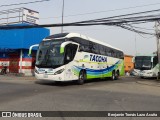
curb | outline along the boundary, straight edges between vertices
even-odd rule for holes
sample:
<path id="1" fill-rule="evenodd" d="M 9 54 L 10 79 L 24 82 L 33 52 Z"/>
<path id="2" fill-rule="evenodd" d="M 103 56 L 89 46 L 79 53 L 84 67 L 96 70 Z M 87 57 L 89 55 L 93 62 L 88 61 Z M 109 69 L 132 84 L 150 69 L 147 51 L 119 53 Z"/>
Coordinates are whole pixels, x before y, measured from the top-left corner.
<path id="1" fill-rule="evenodd" d="M 7 83 L 15 83 L 18 84 L 16 83 L 20 84 L 24 84 L 22 83 L 29 84 L 30 84 L 36 81 L 37 80 L 0 80 L 0 82 Z"/>
<path id="2" fill-rule="evenodd" d="M 14 83 L 31 83 L 36 81 L 36 78 L 35 77 L 25 76 L 7 76 L 3 75 L 5 76 L 0 76 L 0 82 Z"/>
<path id="3" fill-rule="evenodd" d="M 160 87 L 160 83 L 156 83 L 156 80 L 155 82 L 154 80 L 155 83 L 146 81 L 136 81 L 136 83 L 145 85 L 152 86 Z"/>

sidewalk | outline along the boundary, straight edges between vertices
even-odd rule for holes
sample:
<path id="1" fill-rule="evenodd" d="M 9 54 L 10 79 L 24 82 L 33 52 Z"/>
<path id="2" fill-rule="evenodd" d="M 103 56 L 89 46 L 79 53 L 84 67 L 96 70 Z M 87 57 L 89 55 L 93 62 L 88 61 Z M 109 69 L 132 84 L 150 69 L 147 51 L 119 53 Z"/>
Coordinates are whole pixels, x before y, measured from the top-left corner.
<path id="1" fill-rule="evenodd" d="M 22 76 L 8 75 L 0 75 L 0 82 L 8 82 L 13 83 L 11 82 L 16 83 L 20 83 L 27 82 L 25 83 L 30 82 L 28 83 L 32 82 L 35 82 L 36 79 L 35 76 Z"/>
<path id="2" fill-rule="evenodd" d="M 144 80 L 137 81 L 137 83 L 151 86 L 155 86 L 160 87 L 160 80 L 155 79 L 153 80 L 146 79 Z"/>

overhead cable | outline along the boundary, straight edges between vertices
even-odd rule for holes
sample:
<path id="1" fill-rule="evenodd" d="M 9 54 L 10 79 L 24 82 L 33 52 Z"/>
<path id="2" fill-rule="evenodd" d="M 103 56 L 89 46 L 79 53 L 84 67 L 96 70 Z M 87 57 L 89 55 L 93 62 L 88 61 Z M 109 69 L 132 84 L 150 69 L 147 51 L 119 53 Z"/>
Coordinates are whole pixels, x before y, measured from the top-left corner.
<path id="1" fill-rule="evenodd" d="M 148 4 L 136 6 L 127 7 L 123 8 L 115 9 L 108 10 L 104 11 L 106 10 L 102 11 L 89 12 L 87 13 L 77 14 L 67 15 L 63 17 L 70 17 L 79 16 L 93 14 L 102 13 L 106 12 L 110 12 L 123 10 L 128 9 L 126 10 L 130 9 L 142 7 L 152 6 L 160 4 L 160 3 L 155 3 L 151 4 Z M 41 18 L 39 19 L 43 19 L 56 18 L 62 18 L 62 16 L 59 16 L 55 17 L 51 17 Z"/>
<path id="2" fill-rule="evenodd" d="M 40 1 L 36 0 L 38 1 L 25 2 L 20 3 L 16 3 L 10 4 L 0 5 L 0 7 L 3 7 L 14 6 L 27 4 L 37 3 L 42 2 L 51 1 L 49 0 L 38 0 Z"/>
<path id="3" fill-rule="evenodd" d="M 141 30 L 136 30 L 139 28 L 133 28 L 132 24 L 137 24 L 149 22 L 153 22 L 159 20 L 160 20 L 160 14 L 153 14 L 153 12 L 158 11 L 160 11 L 160 9 L 157 10 L 147 11 L 137 13 L 133 13 L 124 15 L 118 15 L 122 17 L 114 17 L 116 16 L 106 18 L 96 19 L 84 21 L 74 22 L 70 23 L 66 23 L 60 24 L 62 23 L 56 24 L 52 24 L 36 25 L 26 25 L 20 26 L 12 25 L 0 26 L 0 30 L 4 30 L 17 29 L 24 29 L 33 28 L 50 27 L 58 27 L 65 26 L 63 27 L 72 26 L 87 26 L 100 25 L 117 26 L 128 30 L 142 34 L 145 34 L 154 35 L 153 33 L 149 33 Z M 150 15 L 144 15 L 147 14 L 150 13 Z M 132 16 L 132 15 L 136 15 L 137 16 Z M 143 15 L 140 14 L 144 13 L 143 14 Z"/>

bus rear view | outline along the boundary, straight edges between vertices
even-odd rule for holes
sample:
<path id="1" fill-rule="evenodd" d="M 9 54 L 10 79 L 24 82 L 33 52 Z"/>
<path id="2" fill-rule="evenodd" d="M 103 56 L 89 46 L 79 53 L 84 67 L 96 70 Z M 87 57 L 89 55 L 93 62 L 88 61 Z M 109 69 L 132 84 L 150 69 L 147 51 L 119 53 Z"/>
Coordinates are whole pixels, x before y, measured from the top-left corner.
<path id="1" fill-rule="evenodd" d="M 158 59 L 157 55 L 147 55 L 143 56 L 135 56 L 134 70 L 134 74 L 137 76 L 141 77 L 142 78 L 157 77 L 158 75 L 159 70 Z"/>

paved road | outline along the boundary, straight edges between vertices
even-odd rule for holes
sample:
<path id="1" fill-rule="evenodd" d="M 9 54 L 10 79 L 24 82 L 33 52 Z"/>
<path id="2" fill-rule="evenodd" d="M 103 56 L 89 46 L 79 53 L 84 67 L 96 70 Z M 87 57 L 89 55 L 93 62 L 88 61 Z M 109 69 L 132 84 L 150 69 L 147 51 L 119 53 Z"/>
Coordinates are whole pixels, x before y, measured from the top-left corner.
<path id="1" fill-rule="evenodd" d="M 82 85 L 76 85 L 75 83 L 71 82 L 55 84 L 56 83 L 41 82 L 33 80 L 29 78 L 25 80 L 21 77 L 3 76 L 2 78 L 0 75 L 0 111 L 145 111 L 160 111 L 160 87 L 155 86 L 143 85 L 136 82 L 140 80 L 132 77 L 123 77 L 119 80 L 115 81 L 107 80 L 103 80 L 99 81 L 95 80 L 91 82 L 87 82 L 86 84 Z M 95 119 L 107 119 L 122 120 L 126 119 L 127 120 L 138 120 L 139 118 L 132 118 L 94 118 Z M 69 120 L 74 118 L 67 118 L 62 117 L 53 119 L 65 119 Z M 140 118 L 146 120 L 157 119 L 157 120 L 160 118 Z M 75 118 L 77 119 L 93 119 L 93 118 Z M 53 118 L 42 118 L 45 119 L 51 119 Z"/>

